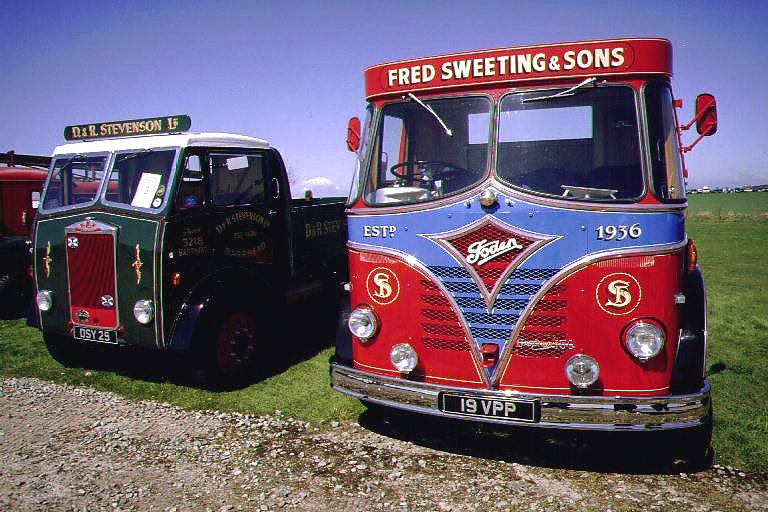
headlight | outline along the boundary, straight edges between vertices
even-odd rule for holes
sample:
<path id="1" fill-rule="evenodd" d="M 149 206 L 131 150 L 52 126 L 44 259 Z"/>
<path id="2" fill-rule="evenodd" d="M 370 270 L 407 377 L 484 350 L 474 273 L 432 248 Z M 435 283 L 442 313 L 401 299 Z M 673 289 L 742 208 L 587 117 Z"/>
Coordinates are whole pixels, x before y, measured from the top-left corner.
<path id="1" fill-rule="evenodd" d="M 390 352 L 390 361 L 395 368 L 402 373 L 409 373 L 417 366 L 418 358 L 416 351 L 409 345 L 405 343 L 400 343 L 393 346 Z"/>
<path id="2" fill-rule="evenodd" d="M 39 310 L 45 312 L 51 310 L 53 303 L 53 296 L 52 292 L 45 290 L 40 290 L 36 295 L 36 303 Z"/>
<path id="3" fill-rule="evenodd" d="M 348 327 L 352 334 L 365 341 L 374 336 L 378 327 L 378 322 L 375 314 L 371 309 L 364 307 L 360 307 L 353 310 L 350 315 L 348 322 Z"/>
<path id="4" fill-rule="evenodd" d="M 661 328 L 651 323 L 643 321 L 638 321 L 629 327 L 624 334 L 624 344 L 626 349 L 629 353 L 640 361 L 644 362 L 654 357 L 660 353 L 664 346 L 664 334 Z"/>
<path id="5" fill-rule="evenodd" d="M 152 300 L 139 300 L 134 304 L 133 311 L 134 316 L 137 321 L 142 324 L 148 324 L 153 321 L 154 315 L 154 308 Z"/>
<path id="6" fill-rule="evenodd" d="M 567 362 L 565 368 L 566 375 L 570 383 L 576 387 L 584 389 L 595 383 L 598 379 L 600 371 L 599 366 L 595 359 L 590 356 L 582 354 L 578 354 L 571 357 Z"/>

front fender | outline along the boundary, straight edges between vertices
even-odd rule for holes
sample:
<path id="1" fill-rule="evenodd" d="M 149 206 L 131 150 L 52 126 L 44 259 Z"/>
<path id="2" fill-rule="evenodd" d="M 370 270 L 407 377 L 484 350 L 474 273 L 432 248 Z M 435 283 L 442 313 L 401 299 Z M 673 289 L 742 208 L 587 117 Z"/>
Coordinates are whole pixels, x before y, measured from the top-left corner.
<path id="1" fill-rule="evenodd" d="M 703 277 L 698 266 L 694 271 L 684 275 L 682 292 L 685 297 L 685 302 L 682 306 L 681 315 L 681 332 L 673 370 L 671 386 L 673 393 L 681 393 L 701 388 L 705 375 L 705 363 L 707 343 L 707 303 Z"/>
<path id="2" fill-rule="evenodd" d="M 206 317 L 209 312 L 215 311 L 219 305 L 233 302 L 245 304 L 251 304 L 257 302 L 265 291 L 275 290 L 274 287 L 254 277 L 252 272 L 247 272 L 240 269 L 228 269 L 207 277 L 195 284 L 187 294 L 174 319 L 168 339 L 167 348 L 171 350 L 186 350 L 192 347 L 194 335 L 199 325 L 206 322 Z"/>

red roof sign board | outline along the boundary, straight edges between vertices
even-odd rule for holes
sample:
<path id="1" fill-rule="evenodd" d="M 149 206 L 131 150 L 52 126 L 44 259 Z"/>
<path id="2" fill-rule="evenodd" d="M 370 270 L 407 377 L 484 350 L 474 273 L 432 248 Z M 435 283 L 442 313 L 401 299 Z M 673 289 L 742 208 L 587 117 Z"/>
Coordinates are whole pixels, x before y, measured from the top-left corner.
<path id="1" fill-rule="evenodd" d="M 486 86 L 545 80 L 571 79 L 617 75 L 641 75 L 654 74 L 672 76 L 672 50 L 670 42 L 665 39 L 617 39 L 609 40 L 514 47 L 422 58 L 372 66 L 365 70 L 366 95 L 368 99 L 411 92 L 475 86 Z"/>

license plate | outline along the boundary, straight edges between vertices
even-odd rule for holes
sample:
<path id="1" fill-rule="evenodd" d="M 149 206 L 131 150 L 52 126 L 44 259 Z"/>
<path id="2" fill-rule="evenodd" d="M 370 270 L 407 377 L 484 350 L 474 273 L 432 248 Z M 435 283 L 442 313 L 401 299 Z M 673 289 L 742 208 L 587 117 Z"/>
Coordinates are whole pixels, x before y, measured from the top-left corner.
<path id="1" fill-rule="evenodd" d="M 468 395 L 442 393 L 439 398 L 440 409 L 444 412 L 469 416 L 531 422 L 538 422 L 539 412 L 539 403 L 534 400 L 525 400 L 480 398 Z"/>
<path id="2" fill-rule="evenodd" d="M 88 327 L 78 326 L 74 326 L 73 334 L 74 338 L 87 341 L 116 344 L 117 342 L 117 333 L 113 330 L 105 330 Z"/>

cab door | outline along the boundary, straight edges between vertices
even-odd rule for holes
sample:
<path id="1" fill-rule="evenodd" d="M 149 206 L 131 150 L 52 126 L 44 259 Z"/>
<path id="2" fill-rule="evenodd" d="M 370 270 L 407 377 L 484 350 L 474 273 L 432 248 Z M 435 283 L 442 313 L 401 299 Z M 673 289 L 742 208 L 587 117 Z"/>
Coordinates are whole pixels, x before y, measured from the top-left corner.
<path id="1" fill-rule="evenodd" d="M 207 156 L 207 166 L 210 173 L 208 182 L 211 201 L 211 222 L 210 227 L 214 253 L 214 267 L 218 269 L 234 267 L 248 267 L 263 271 L 273 266 L 277 252 L 276 241 L 278 212 L 270 169 L 268 153 L 256 150 L 211 150 Z"/>

